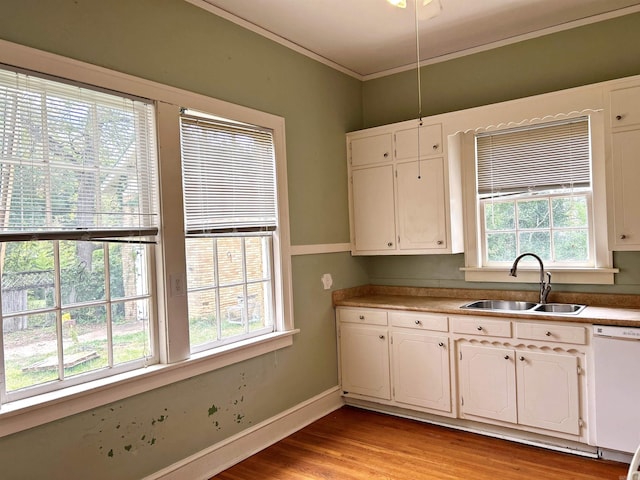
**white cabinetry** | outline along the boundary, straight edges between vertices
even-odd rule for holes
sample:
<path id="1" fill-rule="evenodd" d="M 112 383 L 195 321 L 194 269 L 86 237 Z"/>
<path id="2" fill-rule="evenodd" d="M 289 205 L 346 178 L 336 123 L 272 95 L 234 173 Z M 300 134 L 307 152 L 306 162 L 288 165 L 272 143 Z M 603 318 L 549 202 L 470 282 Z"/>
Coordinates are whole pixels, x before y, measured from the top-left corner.
<path id="1" fill-rule="evenodd" d="M 397 312 L 389 312 L 390 321 L 392 326 L 392 353 L 391 357 L 393 384 L 393 397 L 396 402 L 446 412 L 451 412 L 451 391 L 448 328 L 448 322 L 446 316 Z"/>
<path id="2" fill-rule="evenodd" d="M 479 340 L 486 337 L 488 329 L 482 326 L 488 320 L 461 318 L 452 320 L 452 331 L 463 334 L 471 333 L 474 320 L 478 326 L 476 331 L 481 333 L 482 337 L 462 336 L 457 339 L 460 394 L 460 417 L 474 419 L 481 418 L 575 436 L 581 435 L 581 404 L 580 359 L 582 355 L 574 346 L 587 344 L 587 331 L 585 327 L 525 322 L 517 322 L 514 338 L 536 341 L 525 346 L 513 347 L 506 343 L 502 345 L 495 341 L 489 343 Z M 506 326 L 500 330 L 489 323 L 498 336 L 510 329 L 508 320 L 491 320 L 495 324 L 500 322 Z M 539 342 L 570 343 L 566 348 L 558 347 L 550 348 Z"/>
<path id="3" fill-rule="evenodd" d="M 343 392 L 347 394 L 357 394 L 387 400 L 391 398 L 389 363 L 389 350 L 387 320 L 387 312 L 381 311 L 360 309 L 356 310 L 338 309 L 340 358 L 341 362 L 341 381 Z"/>
<path id="4" fill-rule="evenodd" d="M 613 223 L 609 226 L 610 238 L 610 248 L 614 250 L 640 250 L 640 216 L 637 212 L 637 207 L 640 203 L 640 190 L 638 183 L 640 176 L 640 86 L 610 91 L 611 156 L 607 174 L 610 212 L 609 217 Z"/>
<path id="5" fill-rule="evenodd" d="M 344 395 L 414 409 L 449 414 L 452 408 L 448 324 L 447 316 L 405 312 L 350 308 L 337 308 L 338 321 L 341 386 Z M 389 322 L 387 327 L 387 314 Z"/>
<path id="6" fill-rule="evenodd" d="M 453 253 L 462 252 L 461 184 L 459 166 L 447 160 L 442 125 L 438 123 L 416 126 L 415 120 L 347 134 L 348 154 L 351 239 L 351 247 L 353 255 L 398 254 Z"/>

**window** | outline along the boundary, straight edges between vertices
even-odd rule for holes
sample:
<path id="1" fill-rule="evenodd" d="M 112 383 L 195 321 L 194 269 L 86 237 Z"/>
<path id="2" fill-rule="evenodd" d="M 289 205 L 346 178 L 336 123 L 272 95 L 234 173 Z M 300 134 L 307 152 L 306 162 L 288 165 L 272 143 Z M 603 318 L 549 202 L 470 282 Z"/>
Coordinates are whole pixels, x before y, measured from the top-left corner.
<path id="1" fill-rule="evenodd" d="M 272 332 L 274 328 L 273 287 L 273 234 L 277 229 L 275 161 L 272 133 L 268 130 L 245 124 L 225 122 L 186 112 L 181 117 L 181 146 L 185 216 L 189 326 L 191 350 L 195 352 L 232 342 Z"/>
<path id="2" fill-rule="evenodd" d="M 150 282 L 152 245 L 158 232 L 154 112 L 153 106 L 147 101 L 2 68 L 0 72 L 0 260 L 2 305 L 0 367 L 0 401 L 11 401 L 140 367 L 158 360 L 153 326 L 153 297 Z"/>
<path id="3" fill-rule="evenodd" d="M 479 135 L 476 138 L 477 162 L 477 192 L 480 208 L 482 238 L 483 266 L 511 264 L 518 255 L 527 252 L 535 253 L 543 259 L 546 266 L 594 266 L 592 215 L 591 161 L 588 118 L 582 118 Z"/>
<path id="4" fill-rule="evenodd" d="M 0 431 L 12 433 L 290 346 L 296 331 L 293 324 L 284 118 L 5 42 L 0 49 L 0 290 Z M 223 154 L 229 163 L 209 162 L 209 154 Z M 206 111 L 222 115 L 226 120 L 198 113 Z M 179 105 L 188 105 L 195 110 L 183 111 Z"/>

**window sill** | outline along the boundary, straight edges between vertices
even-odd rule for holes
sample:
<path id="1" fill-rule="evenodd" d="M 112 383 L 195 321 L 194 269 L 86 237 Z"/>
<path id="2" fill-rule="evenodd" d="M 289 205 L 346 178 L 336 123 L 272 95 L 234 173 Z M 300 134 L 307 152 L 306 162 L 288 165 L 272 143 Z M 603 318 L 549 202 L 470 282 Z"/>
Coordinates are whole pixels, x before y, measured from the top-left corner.
<path id="1" fill-rule="evenodd" d="M 5 404 L 0 407 L 0 438 L 27 429 L 53 421 L 135 395 L 158 388 L 277 350 L 293 345 L 293 336 L 300 331 L 295 329 L 283 332 L 278 332 L 193 355 L 187 360 L 173 364 L 157 364 L 148 367 L 71 387 L 61 390 Z"/>
<path id="2" fill-rule="evenodd" d="M 460 269 L 465 275 L 465 281 L 472 282 L 524 283 L 539 283 L 540 279 L 540 273 L 539 268 L 534 268 L 520 267 L 518 270 L 518 277 L 513 277 L 509 276 L 509 267 L 464 267 Z M 552 277 L 552 284 L 591 284 L 610 285 L 614 284 L 614 275 L 620 271 L 616 268 L 545 268 L 545 272 L 551 273 Z"/>

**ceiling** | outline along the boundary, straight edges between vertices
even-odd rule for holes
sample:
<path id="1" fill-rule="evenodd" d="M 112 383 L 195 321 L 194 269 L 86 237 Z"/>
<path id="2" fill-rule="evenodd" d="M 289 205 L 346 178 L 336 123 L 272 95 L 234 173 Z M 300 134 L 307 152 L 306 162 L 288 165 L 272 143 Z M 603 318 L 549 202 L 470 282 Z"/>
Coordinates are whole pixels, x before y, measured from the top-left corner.
<path id="1" fill-rule="evenodd" d="M 416 57 L 415 12 L 414 0 L 407 0 L 407 9 L 391 6 L 386 0 L 186 0 L 326 63 L 360 79 L 374 78 L 410 68 L 415 68 Z M 559 30 L 639 11 L 640 0 L 440 0 L 442 8 L 439 14 L 433 18 L 427 18 L 438 5 L 424 6 L 419 2 L 420 57 L 423 63 L 436 61 Z"/>

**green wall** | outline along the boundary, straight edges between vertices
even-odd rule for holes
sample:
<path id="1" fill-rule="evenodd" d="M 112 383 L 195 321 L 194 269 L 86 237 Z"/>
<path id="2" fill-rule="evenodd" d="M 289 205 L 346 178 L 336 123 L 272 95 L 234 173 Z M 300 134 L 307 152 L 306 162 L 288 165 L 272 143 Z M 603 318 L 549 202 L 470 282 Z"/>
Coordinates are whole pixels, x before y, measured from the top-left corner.
<path id="1" fill-rule="evenodd" d="M 293 245 L 340 243 L 349 241 L 345 140 L 344 133 L 362 127 L 361 82 L 237 26 L 182 0 L 0 0 L 0 38 L 285 117 L 286 131 L 291 233 Z M 293 273 L 295 326 L 301 330 L 291 347 L 109 405 L 0 439 L 0 479 L 140 479 L 337 385 L 336 337 L 330 291 L 323 290 L 320 278 L 325 272 L 333 274 L 335 289 L 368 283 L 362 260 L 343 253 L 293 257 Z"/>
<path id="2" fill-rule="evenodd" d="M 0 0 L 0 38 L 283 116 L 286 120 L 291 236 L 293 245 L 349 242 L 344 132 L 410 118 L 415 114 L 415 76 L 410 72 L 362 83 L 180 0 Z M 466 286 L 459 271 L 462 255 L 406 257 L 354 258 L 345 253 L 293 257 L 295 325 L 301 330 L 292 347 L 0 439 L 0 462 L 2 479 L 137 479 L 180 460 L 322 392 L 337 384 L 336 341 L 330 292 L 322 289 L 320 276 L 331 272 L 336 289 L 367 283 Z M 616 77 L 640 73 L 640 15 L 634 15 L 435 65 L 423 69 L 425 113 L 433 114 Z M 640 254 L 630 253 L 615 255 L 622 271 L 615 289 L 633 291 L 640 282 Z"/>
<path id="3" fill-rule="evenodd" d="M 564 31 L 444 62 L 426 66 L 421 69 L 423 110 L 425 116 L 459 110 L 618 78 L 640 74 L 640 12 L 602 22 Z M 534 289 L 538 286 L 506 283 L 474 283 L 464 281 L 464 274 L 459 269 L 464 266 L 464 256 L 454 255 L 368 257 L 366 261 L 370 282 L 376 284 L 463 288 Z M 363 84 L 363 126 L 369 127 L 402 121 L 417 117 L 417 90 L 415 70 L 367 81 Z M 613 265 L 620 269 L 613 286 L 556 285 L 553 290 L 613 293 L 640 293 L 640 252 L 615 252 Z"/>

